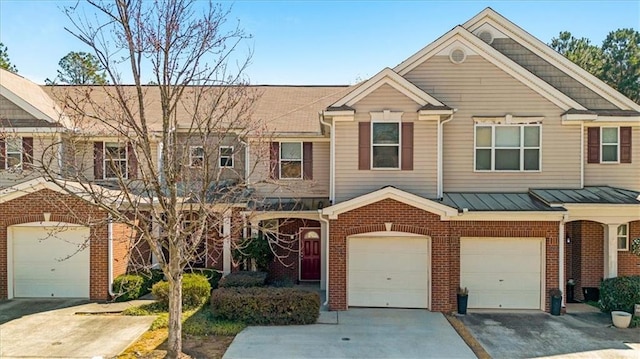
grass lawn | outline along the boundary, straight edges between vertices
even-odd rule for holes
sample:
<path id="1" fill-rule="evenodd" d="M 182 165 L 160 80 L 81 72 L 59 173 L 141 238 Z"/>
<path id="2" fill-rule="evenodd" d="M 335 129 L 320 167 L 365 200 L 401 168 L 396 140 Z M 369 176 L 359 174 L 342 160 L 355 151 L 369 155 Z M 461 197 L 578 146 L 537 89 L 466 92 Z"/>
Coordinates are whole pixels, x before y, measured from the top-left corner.
<path id="1" fill-rule="evenodd" d="M 183 325 L 183 353 L 195 358 L 221 358 L 237 333 L 244 329 L 246 325 L 237 322 L 223 321 L 215 319 L 207 302 L 198 309 L 184 311 L 182 315 Z M 123 359 L 139 358 L 150 359 L 163 358 L 166 354 L 166 340 L 168 336 L 168 311 L 155 303 L 127 309 L 122 315 L 158 315 L 148 331 L 122 353 L 118 358 Z"/>

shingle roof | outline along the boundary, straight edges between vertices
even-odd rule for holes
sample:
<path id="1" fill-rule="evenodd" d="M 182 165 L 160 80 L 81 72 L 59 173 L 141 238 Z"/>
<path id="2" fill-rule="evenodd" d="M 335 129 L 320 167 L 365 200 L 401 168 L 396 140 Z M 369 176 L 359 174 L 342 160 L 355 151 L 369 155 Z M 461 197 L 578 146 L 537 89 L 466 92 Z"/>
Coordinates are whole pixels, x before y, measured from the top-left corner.
<path id="1" fill-rule="evenodd" d="M 590 186 L 580 189 L 532 189 L 530 193 L 551 205 L 558 204 L 636 204 L 640 205 L 640 192 L 629 190 L 616 188 L 608 186 Z"/>
<path id="2" fill-rule="evenodd" d="M 564 211 L 564 209 L 550 206 L 532 196 L 527 193 L 478 193 L 456 192 L 448 192 L 443 195 L 442 203 L 449 206 L 462 210 L 466 209 L 470 211 Z"/>

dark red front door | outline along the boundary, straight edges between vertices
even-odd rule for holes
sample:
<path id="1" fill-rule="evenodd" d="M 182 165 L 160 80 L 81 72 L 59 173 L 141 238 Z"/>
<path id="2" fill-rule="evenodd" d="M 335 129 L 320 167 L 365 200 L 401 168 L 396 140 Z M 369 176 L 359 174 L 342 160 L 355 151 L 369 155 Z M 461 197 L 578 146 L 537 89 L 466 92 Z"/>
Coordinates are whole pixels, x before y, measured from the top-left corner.
<path id="1" fill-rule="evenodd" d="M 321 250 L 320 229 L 314 229 L 301 229 L 301 246 L 300 250 L 301 260 L 301 265 L 300 280 L 320 280 L 321 262 Z"/>

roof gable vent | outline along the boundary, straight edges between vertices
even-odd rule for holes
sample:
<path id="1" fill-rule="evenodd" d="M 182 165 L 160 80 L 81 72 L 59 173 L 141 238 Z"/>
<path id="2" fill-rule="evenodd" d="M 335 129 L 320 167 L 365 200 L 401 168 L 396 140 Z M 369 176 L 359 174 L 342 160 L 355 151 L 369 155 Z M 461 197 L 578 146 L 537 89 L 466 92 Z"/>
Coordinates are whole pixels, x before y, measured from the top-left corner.
<path id="1" fill-rule="evenodd" d="M 466 58 L 466 54 L 464 50 L 460 48 L 455 48 L 450 52 L 449 57 L 451 62 L 455 64 L 460 64 L 464 62 Z"/>
<path id="2" fill-rule="evenodd" d="M 478 35 L 479 38 L 483 41 L 488 44 L 492 44 L 494 38 L 493 34 L 490 31 L 486 30 L 482 30 Z"/>

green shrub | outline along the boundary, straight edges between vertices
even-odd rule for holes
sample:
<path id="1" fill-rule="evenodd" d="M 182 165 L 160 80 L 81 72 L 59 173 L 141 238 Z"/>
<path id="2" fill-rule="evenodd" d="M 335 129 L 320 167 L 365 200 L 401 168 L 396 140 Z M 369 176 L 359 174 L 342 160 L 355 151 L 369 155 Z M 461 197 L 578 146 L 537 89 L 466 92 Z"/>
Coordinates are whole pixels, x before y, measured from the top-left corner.
<path id="1" fill-rule="evenodd" d="M 199 274 L 184 274 L 182 281 L 182 299 L 183 309 L 190 309 L 198 307 L 207 301 L 211 292 L 211 287 L 206 277 Z M 169 283 L 166 281 L 162 281 L 153 285 L 152 292 L 155 298 L 161 303 L 168 308 L 169 298 Z"/>
<path id="2" fill-rule="evenodd" d="M 610 311 L 619 310 L 624 311 L 632 314 L 634 309 L 634 304 L 640 303 L 640 276 L 636 275 L 637 276 L 625 276 L 606 279 L 601 283 L 600 292 L 600 302 L 603 311 L 610 312 Z"/>
<path id="3" fill-rule="evenodd" d="M 219 287 L 246 287 L 260 287 L 265 285 L 267 274 L 266 272 L 261 272 L 242 271 L 238 272 L 230 273 L 219 281 Z"/>
<path id="4" fill-rule="evenodd" d="M 218 288 L 219 282 L 222 277 L 222 273 L 214 269 L 206 268 L 191 268 L 186 270 L 184 272 L 198 274 L 205 276 L 210 284 L 212 289 Z"/>
<path id="5" fill-rule="evenodd" d="M 214 315 L 219 319 L 235 321 L 256 325 L 287 325 L 312 324 L 316 322 L 319 315 L 320 299 L 318 293 L 292 288 L 237 288 L 221 288 L 213 291 L 211 297 L 211 304 Z"/>
<path id="6" fill-rule="evenodd" d="M 113 286 L 113 291 L 115 295 L 115 301 L 122 302 L 136 299 L 147 293 L 146 280 L 144 276 L 140 274 L 123 274 L 114 279 Z"/>

